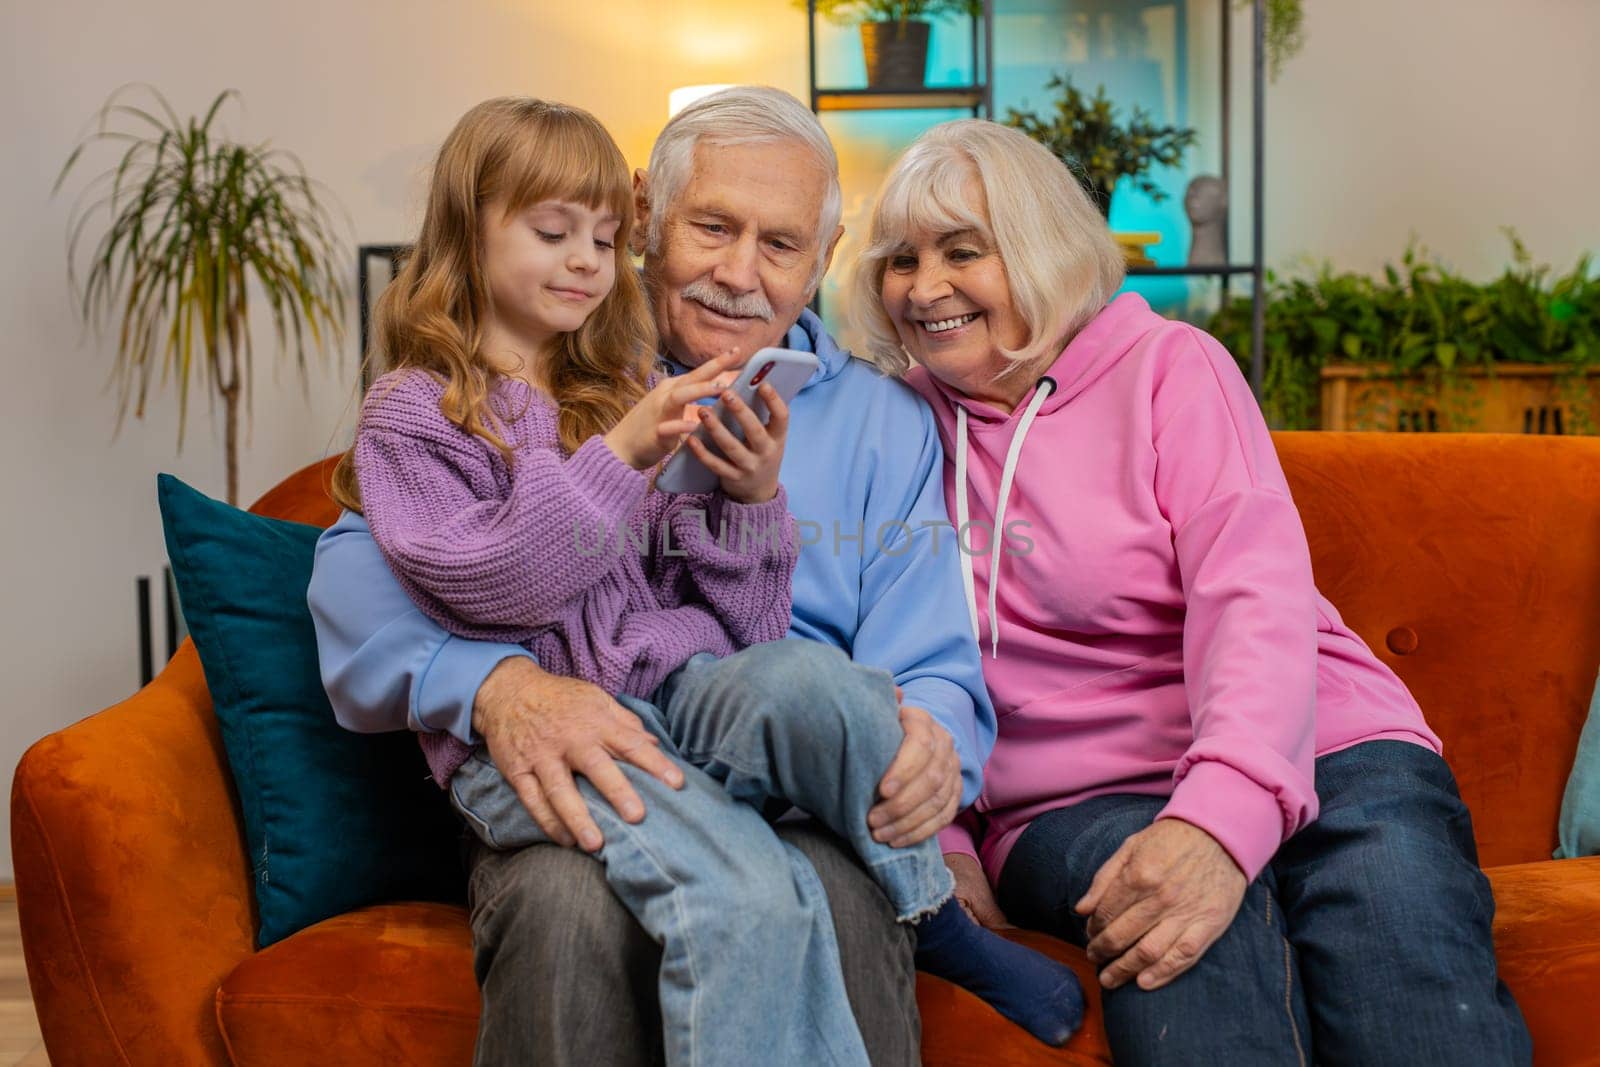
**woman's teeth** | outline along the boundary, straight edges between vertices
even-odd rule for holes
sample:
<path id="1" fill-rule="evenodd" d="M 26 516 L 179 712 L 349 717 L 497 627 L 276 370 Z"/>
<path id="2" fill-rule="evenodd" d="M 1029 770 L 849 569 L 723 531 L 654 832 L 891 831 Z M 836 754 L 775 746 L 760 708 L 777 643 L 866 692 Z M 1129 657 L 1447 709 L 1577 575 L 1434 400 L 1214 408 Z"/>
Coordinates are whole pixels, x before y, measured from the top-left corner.
<path id="1" fill-rule="evenodd" d="M 962 326 L 978 318 L 980 313 L 969 313 L 965 315 L 937 321 L 923 323 L 924 329 L 931 333 L 942 333 Z"/>

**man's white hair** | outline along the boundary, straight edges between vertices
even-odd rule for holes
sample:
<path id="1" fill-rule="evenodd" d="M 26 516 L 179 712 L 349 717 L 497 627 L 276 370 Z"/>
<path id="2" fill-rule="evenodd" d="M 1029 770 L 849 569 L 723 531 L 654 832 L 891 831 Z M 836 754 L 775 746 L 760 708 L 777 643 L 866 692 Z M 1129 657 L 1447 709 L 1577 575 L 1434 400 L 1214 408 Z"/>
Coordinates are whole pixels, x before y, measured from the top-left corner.
<path id="1" fill-rule="evenodd" d="M 650 214 L 646 238 L 647 251 L 659 253 L 665 215 L 682 192 L 692 170 L 695 147 L 703 141 L 720 145 L 797 142 L 809 150 L 828 178 L 818 225 L 816 254 L 817 260 L 809 285 L 814 291 L 825 269 L 827 245 L 839 225 L 843 213 L 837 154 L 816 116 L 791 94 L 767 86 L 736 86 L 701 98 L 671 118 L 655 141 L 648 163 Z"/>

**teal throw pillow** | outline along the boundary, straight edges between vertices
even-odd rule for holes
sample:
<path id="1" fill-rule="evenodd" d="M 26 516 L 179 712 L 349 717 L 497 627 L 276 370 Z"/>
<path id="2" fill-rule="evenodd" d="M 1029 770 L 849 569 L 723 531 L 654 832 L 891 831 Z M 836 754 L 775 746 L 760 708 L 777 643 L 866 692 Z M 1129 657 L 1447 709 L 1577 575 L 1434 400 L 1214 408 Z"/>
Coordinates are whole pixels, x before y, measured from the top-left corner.
<path id="1" fill-rule="evenodd" d="M 1554 854 L 1557 859 L 1600 855 L 1600 679 L 1597 685 L 1580 739 L 1573 765 L 1565 790 L 1558 826 L 1559 845 Z"/>
<path id="2" fill-rule="evenodd" d="M 338 726 L 320 679 L 314 628 L 306 601 L 318 528 L 257 516 L 211 499 L 167 474 L 158 477 L 158 494 L 171 566 L 185 616 L 204 669 L 243 813 L 259 921 L 259 943 L 262 948 L 316 922 L 366 905 L 393 900 L 461 900 L 463 893 L 458 820 L 430 776 L 414 734 L 354 734 Z"/>

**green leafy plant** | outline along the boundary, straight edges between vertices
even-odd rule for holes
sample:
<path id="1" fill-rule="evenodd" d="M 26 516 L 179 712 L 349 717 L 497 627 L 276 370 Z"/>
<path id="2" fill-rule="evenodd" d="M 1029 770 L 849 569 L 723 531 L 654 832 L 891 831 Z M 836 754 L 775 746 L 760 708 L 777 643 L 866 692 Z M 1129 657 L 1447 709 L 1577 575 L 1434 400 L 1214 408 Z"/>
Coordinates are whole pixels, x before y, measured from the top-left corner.
<path id="1" fill-rule="evenodd" d="M 979 16 L 982 12 L 982 0 L 816 0 L 816 11 L 837 24 L 847 25 L 865 22 L 902 22 L 915 19 L 928 21 L 952 15 Z M 802 10 L 807 8 L 806 0 L 794 0 L 794 5 Z"/>
<path id="2" fill-rule="evenodd" d="M 1270 77 L 1276 81 L 1285 62 L 1300 52 L 1305 40 L 1303 0 L 1266 0 L 1264 41 Z M 1241 9 L 1252 9 L 1254 0 L 1236 0 L 1236 6 Z"/>
<path id="3" fill-rule="evenodd" d="M 1129 178 L 1133 186 L 1159 202 L 1167 196 L 1147 175 L 1156 166 L 1178 166 L 1198 138 L 1194 129 L 1155 125 L 1147 111 L 1136 106 L 1125 125 L 1101 85 L 1091 100 L 1064 75 L 1055 75 L 1045 88 L 1058 91 L 1054 107 L 1047 117 L 1010 108 L 1004 124 L 1017 129 L 1042 144 L 1070 168 L 1108 216 L 1112 193 L 1119 179 Z"/>
<path id="4" fill-rule="evenodd" d="M 1318 426 L 1321 371 L 1331 363 L 1364 366 L 1395 379 L 1418 379 L 1428 393 L 1446 391 L 1459 369 L 1510 362 L 1566 366 L 1576 375 L 1600 360 L 1600 278 L 1592 276 L 1592 258 L 1586 254 L 1565 274 L 1553 275 L 1551 266 L 1537 263 L 1514 231 L 1506 230 L 1513 261 L 1497 279 L 1478 284 L 1450 271 L 1412 241 L 1397 266 L 1387 265 L 1380 277 L 1335 272 L 1325 264 L 1309 274 L 1284 278 L 1268 273 L 1262 407 L 1271 423 L 1290 430 Z M 1248 296 L 1229 301 L 1207 325 L 1247 369 L 1251 352 L 1251 308 Z"/>
<path id="5" fill-rule="evenodd" d="M 202 118 L 180 119 L 157 89 L 146 86 L 119 88 L 99 111 L 95 130 L 72 150 L 55 184 L 58 192 L 86 152 L 101 145 L 120 147 L 120 159 L 86 186 L 69 219 L 68 274 L 85 321 L 102 328 L 114 312 L 120 320 L 112 378 L 118 386 L 118 430 L 131 403 L 136 417 L 142 417 L 154 371 L 176 379 L 179 403 L 178 448 L 183 445 L 191 377 L 194 372 L 224 406 L 227 500 L 238 503 L 238 417 L 253 395 L 252 295 L 259 292 L 275 330 L 279 350 L 292 350 L 305 381 L 307 334 L 317 350 L 343 337 L 344 300 L 340 277 L 348 258 L 318 189 L 296 157 L 270 146 L 232 143 L 212 129 L 222 105 L 238 94 L 230 89 L 218 95 Z M 102 217 L 109 220 L 80 274 L 80 247 L 90 226 Z M 159 114 L 123 101 L 128 88 L 144 88 L 159 106 Z"/>

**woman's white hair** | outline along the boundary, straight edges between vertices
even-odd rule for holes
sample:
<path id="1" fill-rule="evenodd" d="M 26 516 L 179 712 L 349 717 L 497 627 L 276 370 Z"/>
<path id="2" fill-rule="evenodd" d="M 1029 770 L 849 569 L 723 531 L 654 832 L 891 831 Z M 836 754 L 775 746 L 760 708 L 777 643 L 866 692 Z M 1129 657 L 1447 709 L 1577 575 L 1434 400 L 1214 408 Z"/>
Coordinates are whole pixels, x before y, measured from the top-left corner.
<path id="1" fill-rule="evenodd" d="M 1005 267 L 1013 306 L 1029 332 L 1022 349 L 1000 351 L 1010 363 L 1001 376 L 1054 360 L 1069 339 L 1102 309 L 1123 283 L 1126 261 L 1099 211 L 1066 166 L 1042 146 L 1015 130 L 984 119 L 945 122 L 926 131 L 905 151 L 886 177 L 874 208 L 866 246 L 856 263 L 851 285 L 853 318 L 866 336 L 867 353 L 886 374 L 901 376 L 911 365 L 881 299 L 886 263 L 918 231 L 939 235 L 973 229 L 994 243 Z M 977 203 L 970 185 L 977 178 Z"/>
<path id="2" fill-rule="evenodd" d="M 816 116 L 792 95 L 775 88 L 763 86 L 737 86 L 703 97 L 671 118 L 655 141 L 648 163 L 650 210 L 645 246 L 650 253 L 659 253 L 665 215 L 683 189 L 691 173 L 695 148 L 700 142 L 727 145 L 793 141 L 805 145 L 828 177 L 817 231 L 816 264 L 810 285 L 814 290 L 826 265 L 825 252 L 843 214 L 837 155 L 832 144 Z"/>

